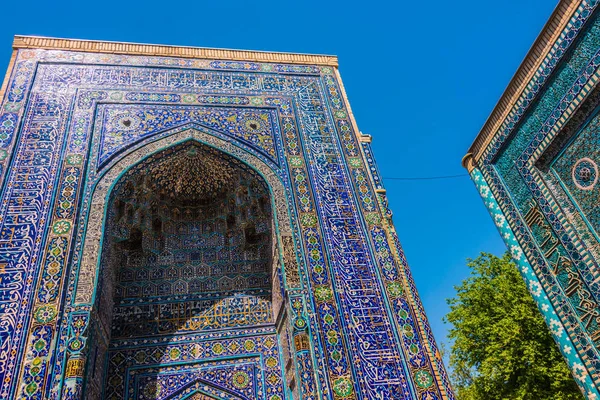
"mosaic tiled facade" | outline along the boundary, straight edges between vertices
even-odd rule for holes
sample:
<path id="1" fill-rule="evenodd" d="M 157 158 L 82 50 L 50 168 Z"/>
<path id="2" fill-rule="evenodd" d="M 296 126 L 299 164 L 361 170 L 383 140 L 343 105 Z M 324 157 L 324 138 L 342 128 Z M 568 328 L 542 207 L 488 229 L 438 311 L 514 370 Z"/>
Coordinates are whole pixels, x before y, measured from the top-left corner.
<path id="1" fill-rule="evenodd" d="M 0 206 L 0 398 L 47 399 L 415 399 L 424 400 L 455 399 L 395 231 L 368 137 L 359 133 L 346 100 L 334 57 L 227 51 L 17 37 L 0 110 L 0 160 L 2 191 Z"/>
<path id="2" fill-rule="evenodd" d="M 600 245 L 599 241 L 598 174 L 600 128 L 599 123 L 600 88 L 597 84 L 600 74 L 600 21 L 596 1 L 561 1 L 472 147 L 463 160 L 545 319 L 577 382 L 588 399 L 600 399 Z"/>

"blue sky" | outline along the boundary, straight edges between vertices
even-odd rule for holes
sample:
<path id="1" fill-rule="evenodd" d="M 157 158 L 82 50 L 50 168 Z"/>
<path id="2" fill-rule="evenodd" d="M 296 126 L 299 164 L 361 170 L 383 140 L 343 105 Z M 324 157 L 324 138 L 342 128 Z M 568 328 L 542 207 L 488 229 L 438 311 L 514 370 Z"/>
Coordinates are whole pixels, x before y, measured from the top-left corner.
<path id="1" fill-rule="evenodd" d="M 6 70 L 14 34 L 228 48 L 334 54 L 339 56 L 341 74 L 360 130 L 373 136 L 375 156 L 384 178 L 451 175 L 464 173 L 460 161 L 556 5 L 557 0 L 449 1 L 438 0 L 402 2 L 302 1 L 121 1 L 107 0 L 95 2 L 78 1 L 31 0 L 4 2 L 0 32 L 0 71 Z M 385 182 L 397 229 L 438 342 L 444 341 L 448 327 L 440 321 L 448 310 L 445 299 L 454 295 L 454 286 L 467 276 L 466 259 L 484 251 L 501 254 L 504 246 L 473 185 L 467 177 L 446 180 L 406 181 L 389 180 Z"/>

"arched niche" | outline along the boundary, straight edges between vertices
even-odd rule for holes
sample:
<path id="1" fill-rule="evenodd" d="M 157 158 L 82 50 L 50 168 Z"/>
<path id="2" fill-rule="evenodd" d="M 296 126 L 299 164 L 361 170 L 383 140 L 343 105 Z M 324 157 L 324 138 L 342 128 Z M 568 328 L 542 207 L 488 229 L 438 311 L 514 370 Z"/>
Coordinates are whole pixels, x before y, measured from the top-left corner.
<path id="1" fill-rule="evenodd" d="M 271 169 L 251 154 L 239 150 L 229 143 L 195 130 L 189 130 L 145 145 L 125 156 L 103 175 L 94 191 L 83 248 L 83 254 L 75 300 L 92 306 L 87 349 L 86 398 L 99 398 L 105 391 L 112 372 L 109 358 L 103 358 L 108 348 L 116 348 L 133 339 L 167 337 L 177 341 L 179 336 L 192 333 L 273 326 L 283 308 L 280 271 L 281 259 L 279 250 L 290 236 L 290 226 L 282 184 Z M 279 357 L 290 358 L 280 350 L 288 346 L 279 342 Z M 228 155 L 218 145 L 229 148 Z M 161 370 L 154 367 L 158 377 Z M 287 341 L 287 332 L 282 340 Z"/>

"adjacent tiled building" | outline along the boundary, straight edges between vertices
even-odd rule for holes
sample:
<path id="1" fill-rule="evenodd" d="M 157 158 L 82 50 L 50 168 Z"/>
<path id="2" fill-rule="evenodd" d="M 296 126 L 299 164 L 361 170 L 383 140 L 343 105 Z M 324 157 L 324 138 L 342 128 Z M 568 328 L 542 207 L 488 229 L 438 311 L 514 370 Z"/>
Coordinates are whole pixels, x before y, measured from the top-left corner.
<path id="1" fill-rule="evenodd" d="M 560 2 L 463 160 L 526 283 L 573 374 L 588 399 L 598 399 L 600 395 L 600 186 L 598 182 L 600 157 L 600 88 L 597 84 L 600 74 L 600 20 L 596 1 L 565 0 Z"/>

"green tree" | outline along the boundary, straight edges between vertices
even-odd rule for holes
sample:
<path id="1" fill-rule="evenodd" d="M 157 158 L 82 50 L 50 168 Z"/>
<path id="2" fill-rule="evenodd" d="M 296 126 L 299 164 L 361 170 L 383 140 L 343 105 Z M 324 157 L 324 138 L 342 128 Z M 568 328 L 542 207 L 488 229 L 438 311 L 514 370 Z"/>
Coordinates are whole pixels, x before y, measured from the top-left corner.
<path id="1" fill-rule="evenodd" d="M 566 399 L 584 399 L 579 390 L 524 282 L 508 253 L 501 258 L 485 253 L 473 260 L 469 259 L 467 264 L 471 270 L 471 275 L 455 288 L 457 292 L 457 297 L 447 300 L 451 310 L 444 319 L 454 326 L 448 331 L 452 344 L 449 358 L 455 387 L 459 400 L 521 399 L 525 400 Z"/>

